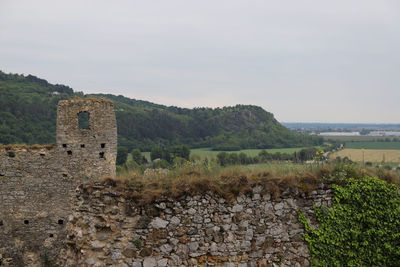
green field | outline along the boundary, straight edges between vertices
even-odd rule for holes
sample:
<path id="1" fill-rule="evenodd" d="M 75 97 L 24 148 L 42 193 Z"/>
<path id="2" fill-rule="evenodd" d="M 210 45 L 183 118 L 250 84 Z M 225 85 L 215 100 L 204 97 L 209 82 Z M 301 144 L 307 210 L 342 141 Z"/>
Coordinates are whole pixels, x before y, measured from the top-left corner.
<path id="1" fill-rule="evenodd" d="M 362 148 L 367 149 L 380 149 L 389 150 L 391 149 L 396 150 L 400 149 L 400 142 L 371 142 L 366 141 L 362 142 L 346 142 L 345 144 L 345 148 L 360 149 Z"/>
<path id="2" fill-rule="evenodd" d="M 191 155 L 197 155 L 201 157 L 202 158 L 209 157 L 207 158 L 215 157 L 219 153 L 223 151 L 213 151 L 209 148 L 199 148 L 197 149 L 192 149 L 191 151 Z M 304 148 L 305 147 L 301 147 L 299 148 L 290 148 L 270 149 L 264 149 L 269 153 L 278 153 L 276 152 L 284 153 L 293 154 L 291 153 L 297 152 Z M 246 150 L 234 151 L 226 151 L 224 152 L 231 153 L 242 153 L 242 152 L 248 155 L 253 157 L 258 155 L 260 151 L 264 150 L 262 149 L 244 149 Z"/>
<path id="3" fill-rule="evenodd" d="M 195 149 L 191 149 L 191 154 L 189 155 L 196 155 L 200 157 L 201 158 L 209 158 L 216 157 L 216 155 L 223 151 L 214 151 L 210 149 L 212 148 L 199 148 Z M 269 149 L 264 149 L 269 153 L 278 153 L 276 152 L 291 154 L 299 151 L 306 147 L 302 147 L 298 148 L 291 148 Z M 245 150 L 235 151 L 226 151 L 224 152 L 231 153 L 240 153 L 242 152 L 248 155 L 253 157 L 258 155 L 260 151 L 264 150 L 262 149 L 243 149 Z M 142 154 L 146 157 L 149 162 L 150 160 L 150 152 L 142 152 Z M 128 162 L 132 160 L 131 154 L 129 152 L 127 162 L 128 160 Z"/>

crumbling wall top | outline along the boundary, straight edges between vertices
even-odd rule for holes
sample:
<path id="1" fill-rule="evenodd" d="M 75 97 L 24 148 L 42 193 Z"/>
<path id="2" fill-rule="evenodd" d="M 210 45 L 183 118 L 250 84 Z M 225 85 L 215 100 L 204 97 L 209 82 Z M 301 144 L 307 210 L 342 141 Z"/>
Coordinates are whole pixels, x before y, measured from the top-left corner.
<path id="1" fill-rule="evenodd" d="M 84 143 L 97 141 L 99 142 L 116 143 L 117 133 L 117 128 L 113 102 L 109 100 L 98 98 L 76 98 L 74 99 L 60 101 L 58 106 L 57 129 L 57 145 L 72 143 Z M 79 115 L 86 115 L 86 121 L 82 127 Z"/>
<path id="2" fill-rule="evenodd" d="M 83 102 L 87 103 L 91 102 L 92 103 L 105 103 L 112 104 L 114 103 L 110 100 L 103 98 L 82 98 L 76 97 L 72 99 L 63 100 L 59 101 L 58 105 L 60 106 L 65 105 L 69 105 Z"/>

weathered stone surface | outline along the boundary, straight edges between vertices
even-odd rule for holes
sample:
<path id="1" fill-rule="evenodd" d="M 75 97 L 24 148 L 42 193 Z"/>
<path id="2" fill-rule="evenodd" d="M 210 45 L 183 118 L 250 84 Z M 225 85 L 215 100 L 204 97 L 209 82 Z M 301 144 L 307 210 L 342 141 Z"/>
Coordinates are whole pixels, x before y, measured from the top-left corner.
<path id="1" fill-rule="evenodd" d="M 157 266 L 157 264 L 156 259 L 152 257 L 147 257 L 149 258 L 145 258 L 143 262 L 143 267 L 153 267 Z"/>
<path id="2" fill-rule="evenodd" d="M 166 227 L 169 223 L 170 222 L 161 219 L 161 218 L 158 217 L 156 218 L 151 222 L 151 226 L 154 228 L 158 229 L 162 228 L 166 228 Z"/>
<path id="3" fill-rule="evenodd" d="M 153 251 L 152 248 L 148 247 L 144 248 L 140 251 L 140 256 L 145 257 L 152 255 Z"/>
<path id="4" fill-rule="evenodd" d="M 77 191 L 76 209 L 67 227 L 68 236 L 74 236 L 70 241 L 74 246 L 67 250 L 65 257 L 77 260 L 72 263 L 78 266 L 85 263 L 88 255 L 96 255 L 97 259 L 107 259 L 107 264 L 116 266 L 124 261 L 129 266 L 196 266 L 275 266 L 277 261 L 282 266 L 308 266 L 308 250 L 300 235 L 305 231 L 298 221 L 296 209 L 300 208 L 308 217 L 313 218 L 313 203 L 326 199 L 330 200 L 331 192 L 324 190 L 310 196 L 290 195 L 291 190 L 287 195 L 275 200 L 269 196 L 261 195 L 259 187 L 253 190 L 253 195 L 244 195 L 237 197 L 235 202 L 231 203 L 211 193 L 178 199 L 166 199 L 161 202 L 135 207 L 136 212 L 131 216 L 121 211 L 116 211 L 111 207 L 123 207 L 122 203 L 128 202 L 121 192 L 113 191 L 97 182 L 98 194 L 82 188 Z M 109 233 L 102 228 L 92 228 L 84 222 L 90 222 L 94 225 L 105 225 L 101 218 L 107 218 L 107 227 L 113 231 L 107 235 L 107 240 L 98 240 L 98 231 Z M 171 213 L 155 213 L 155 209 L 171 210 Z M 91 244 L 104 244 L 108 244 L 99 250 Z M 106 201 L 106 195 L 113 199 Z M 219 200 L 211 204 L 211 199 Z M 88 209 L 78 209 L 85 205 Z"/>
<path id="5" fill-rule="evenodd" d="M 238 204 L 236 205 L 234 205 L 232 209 L 232 212 L 241 212 L 243 210 L 243 206 Z"/>
<path id="6" fill-rule="evenodd" d="M 158 260 L 157 265 L 157 266 L 162 267 L 168 266 L 168 259 L 166 258 L 165 258 Z"/>
<path id="7" fill-rule="evenodd" d="M 135 258 L 137 255 L 137 251 L 135 249 L 131 248 L 127 248 L 121 253 L 127 258 Z"/>
<path id="8" fill-rule="evenodd" d="M 57 144 L 41 147 L 12 146 L 0 148 L 0 219 L 3 223 L 0 227 L 0 252 L 4 250 L 2 257 L 12 259 L 14 266 L 33 266 L 37 264 L 41 265 L 42 257 L 34 257 L 31 255 L 46 255 L 51 261 L 55 261 L 67 238 L 65 229 L 69 216 L 72 212 L 72 200 L 77 186 L 83 182 L 105 176 L 115 176 L 115 165 L 117 145 L 117 134 L 114 107 L 111 101 L 103 99 L 75 99 L 59 101 L 57 119 Z M 88 129 L 80 129 L 78 125 L 78 115 L 81 111 L 90 113 Z M 81 210 L 102 212 L 102 207 L 91 207 L 83 205 Z M 104 246 L 100 243 L 95 241 L 94 246 L 100 248 Z M 103 240 L 110 237 L 105 235 Z"/>

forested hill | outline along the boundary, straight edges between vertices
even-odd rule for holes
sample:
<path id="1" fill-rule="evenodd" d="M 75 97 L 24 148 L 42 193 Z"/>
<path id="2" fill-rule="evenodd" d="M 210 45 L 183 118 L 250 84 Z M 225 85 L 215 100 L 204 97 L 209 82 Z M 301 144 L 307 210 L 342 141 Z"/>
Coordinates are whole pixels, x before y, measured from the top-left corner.
<path id="1" fill-rule="evenodd" d="M 210 147 L 229 150 L 244 148 L 273 148 L 317 145 L 321 143 L 323 139 L 293 133 L 275 120 L 272 114 L 257 106 L 245 105 L 212 109 L 208 108 L 198 108 L 190 109 L 164 106 L 145 101 L 107 94 L 85 95 L 81 92 L 74 92 L 72 88 L 64 85 L 53 85 L 44 80 L 31 75 L 6 74 L 0 71 L 0 143 L 5 144 L 13 143 L 38 144 L 55 143 L 56 110 L 58 101 L 75 97 L 97 96 L 114 100 L 118 126 L 119 145 L 129 149 L 136 148 L 143 150 L 148 150 L 155 145 L 168 146 L 178 144 L 186 144 L 192 147 Z"/>

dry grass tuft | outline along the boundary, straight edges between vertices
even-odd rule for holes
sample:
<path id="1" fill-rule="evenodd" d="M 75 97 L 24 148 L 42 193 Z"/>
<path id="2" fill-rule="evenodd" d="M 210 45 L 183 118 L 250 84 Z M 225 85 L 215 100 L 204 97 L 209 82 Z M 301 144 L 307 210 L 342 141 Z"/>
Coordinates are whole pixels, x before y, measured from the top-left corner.
<path id="1" fill-rule="evenodd" d="M 145 178 L 137 174 L 132 176 L 126 175 L 115 179 L 107 178 L 102 181 L 103 184 L 110 186 L 119 188 L 126 193 L 126 196 L 130 198 L 139 205 L 144 205 L 167 198 L 172 198 L 179 199 L 188 196 L 193 196 L 199 194 L 215 194 L 224 198 L 228 201 L 233 201 L 237 196 L 243 194 L 245 195 L 252 194 L 254 186 L 261 186 L 263 194 L 270 193 L 274 199 L 279 198 L 282 192 L 290 188 L 297 187 L 302 192 L 307 193 L 315 189 L 321 181 L 316 175 L 312 173 L 285 175 L 280 177 L 274 175 L 268 171 L 246 173 L 238 168 L 221 170 L 211 173 L 196 171 L 183 171 L 179 173 L 172 173 L 166 176 Z"/>
<path id="2" fill-rule="evenodd" d="M 179 199 L 188 196 L 193 196 L 199 194 L 215 194 L 224 198 L 228 201 L 234 201 L 237 196 L 243 194 L 245 195 L 252 194 L 254 186 L 260 186 L 263 194 L 269 193 L 275 199 L 279 198 L 283 192 L 296 188 L 302 193 L 307 194 L 316 189 L 321 183 L 328 184 L 344 184 L 349 177 L 359 178 L 367 176 L 378 177 L 393 184 L 400 184 L 400 173 L 382 169 L 366 168 L 358 165 L 350 166 L 345 165 L 344 169 L 340 166 L 333 164 L 327 164 L 318 166 L 307 166 L 303 165 L 295 166 L 268 166 L 262 170 L 259 165 L 253 169 L 246 166 L 236 166 L 223 168 L 219 167 L 213 169 L 196 166 L 185 167 L 172 171 L 165 175 L 159 176 L 144 177 L 140 172 L 134 172 L 126 173 L 114 179 L 110 178 L 105 178 L 101 183 L 113 187 L 119 190 L 134 202 L 140 205 L 144 205 L 169 198 Z"/>

